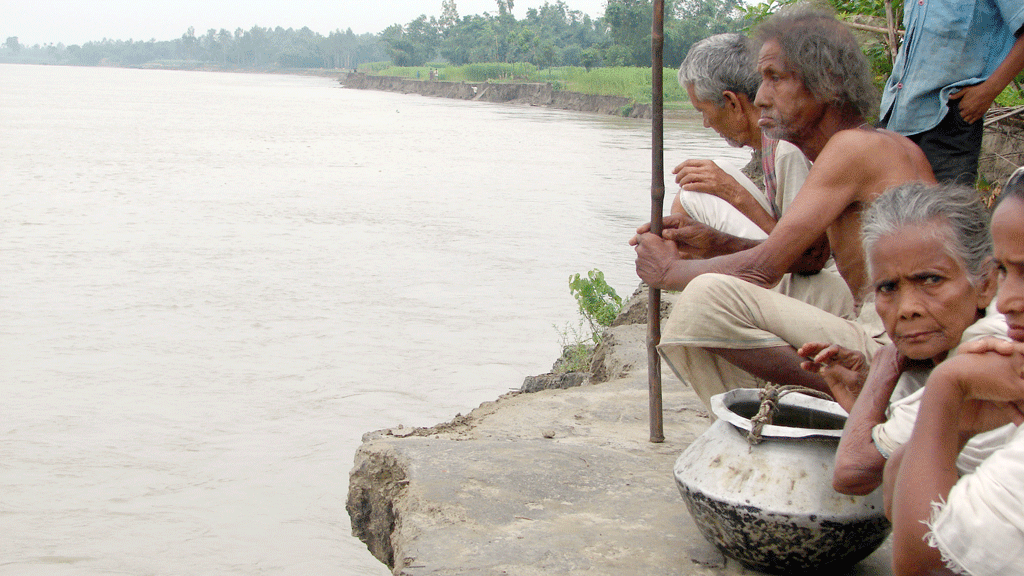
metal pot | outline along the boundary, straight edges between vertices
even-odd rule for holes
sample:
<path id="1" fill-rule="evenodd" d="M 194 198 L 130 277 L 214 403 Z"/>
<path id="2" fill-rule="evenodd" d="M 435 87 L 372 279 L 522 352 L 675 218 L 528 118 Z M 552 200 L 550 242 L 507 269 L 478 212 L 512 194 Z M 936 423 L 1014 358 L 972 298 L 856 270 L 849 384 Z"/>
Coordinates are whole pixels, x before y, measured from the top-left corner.
<path id="1" fill-rule="evenodd" d="M 780 400 L 775 424 L 763 426 L 760 444 L 749 444 L 747 437 L 760 404 L 759 389 L 739 389 L 711 397 L 712 410 L 719 419 L 684 451 L 677 460 L 674 472 L 678 486 L 692 517 L 704 537 L 726 554 L 748 567 L 767 572 L 790 574 L 825 571 L 855 564 L 875 550 L 889 534 L 890 524 L 885 518 L 880 489 L 863 498 L 838 494 L 832 487 L 834 459 L 846 414 L 838 404 L 801 394 L 789 394 Z"/>

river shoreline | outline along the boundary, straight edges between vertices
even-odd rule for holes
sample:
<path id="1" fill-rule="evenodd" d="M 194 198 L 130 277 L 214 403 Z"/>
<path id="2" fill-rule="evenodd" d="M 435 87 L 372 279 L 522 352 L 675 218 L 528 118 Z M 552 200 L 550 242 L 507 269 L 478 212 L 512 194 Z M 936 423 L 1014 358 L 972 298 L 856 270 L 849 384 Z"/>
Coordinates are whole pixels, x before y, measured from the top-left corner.
<path id="1" fill-rule="evenodd" d="M 717 576 L 758 574 L 725 557 L 700 535 L 674 482 L 673 467 L 680 453 L 710 425 L 711 420 L 697 396 L 662 366 L 665 442 L 649 443 L 646 338 L 646 294 L 641 290 L 630 299 L 614 325 L 605 332 L 603 345 L 581 387 L 508 393 L 450 421 L 428 428 L 393 428 L 367 433 L 355 456 L 346 504 L 354 534 L 397 576 L 509 574 L 543 576 L 578 574 L 620 576 L 658 574 Z M 842 575 L 877 576 L 890 575 L 891 547 L 887 544 Z"/>
<path id="2" fill-rule="evenodd" d="M 640 104 L 628 98 L 617 96 L 604 96 L 557 90 L 549 83 L 527 83 L 455 82 L 414 79 L 390 76 L 379 76 L 362 73 L 348 73 L 339 77 L 339 81 L 345 88 L 387 91 L 428 96 L 497 103 L 508 103 L 547 107 L 572 111 L 614 115 L 632 118 L 651 118 L 651 105 Z"/>

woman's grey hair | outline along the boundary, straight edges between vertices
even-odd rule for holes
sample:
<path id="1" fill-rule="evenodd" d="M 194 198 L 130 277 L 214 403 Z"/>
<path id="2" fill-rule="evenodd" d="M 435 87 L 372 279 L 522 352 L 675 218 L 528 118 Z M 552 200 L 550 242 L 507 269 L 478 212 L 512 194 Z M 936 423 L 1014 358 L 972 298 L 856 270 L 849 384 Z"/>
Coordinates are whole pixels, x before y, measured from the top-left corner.
<path id="1" fill-rule="evenodd" d="M 873 85 L 867 61 L 852 33 L 847 26 L 835 19 L 830 11 L 810 3 L 803 3 L 781 11 L 771 17 L 757 29 L 757 37 L 761 42 L 776 41 L 781 47 L 790 70 L 799 76 L 810 93 L 820 102 L 833 104 L 841 108 L 848 107 L 865 119 L 875 117 L 878 107 L 878 94 Z"/>
<path id="2" fill-rule="evenodd" d="M 760 84 L 760 77 L 756 68 L 756 61 L 752 47 L 748 39 L 740 34 L 728 33 L 710 36 L 692 45 L 678 72 L 678 83 L 685 89 L 688 84 L 692 84 L 695 95 L 698 99 L 711 102 L 719 107 L 725 104 L 724 91 L 729 91 L 744 95 L 753 102 Z"/>
<path id="3" fill-rule="evenodd" d="M 945 250 L 951 256 L 964 264 L 970 282 L 976 286 L 987 277 L 990 269 L 989 262 L 993 250 L 989 231 L 990 215 L 975 189 L 959 185 L 935 185 L 916 182 L 901 185 L 890 189 L 877 198 L 862 214 L 862 238 L 864 251 L 867 256 L 881 237 L 900 233 L 904 227 L 932 223 L 940 224 L 939 233 L 942 237 Z M 867 258 L 869 274 L 871 262 Z"/>

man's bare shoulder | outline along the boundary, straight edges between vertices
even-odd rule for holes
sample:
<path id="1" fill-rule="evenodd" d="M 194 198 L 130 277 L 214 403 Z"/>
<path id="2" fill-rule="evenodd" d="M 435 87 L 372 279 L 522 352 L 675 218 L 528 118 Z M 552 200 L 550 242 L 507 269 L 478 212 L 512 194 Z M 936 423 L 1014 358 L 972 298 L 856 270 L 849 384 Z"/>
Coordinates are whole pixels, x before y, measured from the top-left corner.
<path id="1" fill-rule="evenodd" d="M 887 130 L 865 126 L 837 131 L 829 140 L 819 155 L 815 165 L 821 164 L 842 170 L 848 174 L 858 174 L 866 180 L 865 184 L 871 181 L 885 181 L 891 185 L 909 181 L 919 181 L 934 182 L 934 178 L 928 161 L 919 147 L 906 137 Z"/>
<path id="2" fill-rule="evenodd" d="M 906 137 L 887 130 L 864 125 L 838 131 L 831 136 L 821 152 L 838 149 L 846 152 L 853 151 L 874 155 L 882 155 L 888 153 L 895 149 L 903 149 L 908 150 L 916 145 Z"/>

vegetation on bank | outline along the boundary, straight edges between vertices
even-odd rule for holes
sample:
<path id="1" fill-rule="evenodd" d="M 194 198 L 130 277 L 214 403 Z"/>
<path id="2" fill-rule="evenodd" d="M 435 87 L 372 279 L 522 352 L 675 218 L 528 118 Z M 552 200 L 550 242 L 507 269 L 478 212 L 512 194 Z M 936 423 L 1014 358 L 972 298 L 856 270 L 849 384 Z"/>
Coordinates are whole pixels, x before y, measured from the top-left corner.
<path id="1" fill-rule="evenodd" d="M 592 16 L 573 9 L 563 0 L 556 0 L 528 10 L 520 20 L 513 15 L 514 0 L 495 0 L 496 11 L 460 17 L 456 0 L 440 0 L 441 17 L 422 15 L 407 24 L 394 24 L 378 34 L 355 35 L 351 30 L 336 30 L 325 37 L 305 27 L 298 30 L 255 26 L 248 30 L 208 30 L 205 34 L 189 28 L 180 38 L 160 41 L 104 40 L 77 45 L 52 44 L 25 46 L 13 35 L 0 46 L 0 62 L 97 66 L 208 68 L 255 70 L 310 68 L 325 69 L 352 69 L 368 63 L 386 60 L 397 66 L 425 66 L 427 62 L 443 61 L 455 66 L 496 63 L 547 70 L 557 67 L 566 69 L 581 68 L 588 72 L 601 68 L 644 68 L 650 65 L 652 5 L 650 0 L 608 0 L 603 14 Z M 668 68 L 678 67 L 691 44 L 710 34 L 741 29 L 743 20 L 742 0 L 666 0 L 665 27 L 665 63 Z"/>
<path id="2" fill-rule="evenodd" d="M 383 75 L 429 78 L 429 69 L 439 70 L 441 80 L 483 82 L 551 82 L 556 88 L 589 94 L 625 96 L 639 103 L 651 102 L 650 60 L 652 0 L 607 0 L 603 14 L 591 16 L 571 8 L 565 0 L 546 1 L 541 7 L 527 9 L 522 20 L 513 16 L 514 0 L 495 0 L 496 11 L 460 17 L 456 0 L 439 0 L 440 17 L 422 15 L 406 24 L 395 24 L 377 34 L 356 34 L 338 29 L 324 36 L 306 27 L 297 30 L 254 26 L 248 30 L 209 30 L 203 35 L 190 28 L 179 38 L 165 41 L 104 40 L 77 45 L 54 44 L 25 46 L 13 35 L 0 45 L 0 62 L 96 66 L 244 70 L 360 69 Z M 798 0 L 768 0 L 752 6 L 741 0 L 665 0 L 665 100 L 669 108 L 687 104 L 673 74 L 692 44 L 711 34 L 732 31 L 747 31 L 776 11 Z M 878 0 L 827 0 L 842 18 L 857 29 L 879 87 L 888 76 L 900 38 L 901 3 Z M 1002 105 L 1024 104 L 1024 92 L 1012 84 L 996 102 Z"/>
<path id="3" fill-rule="evenodd" d="M 359 67 L 360 71 L 372 74 L 426 80 L 430 78 L 432 70 L 436 75 L 435 80 L 457 82 L 491 82 L 552 83 L 555 89 L 587 94 L 621 96 L 640 102 L 650 102 L 652 91 L 651 84 L 652 73 L 649 67 L 612 67 L 591 69 L 569 66 L 540 69 L 530 63 L 484 63 L 456 66 L 440 62 L 419 66 L 398 67 L 386 62 L 367 64 Z M 677 83 L 675 69 L 666 68 L 663 73 L 664 96 L 666 103 L 689 106 L 685 93 Z"/>
<path id="4" fill-rule="evenodd" d="M 562 1 L 527 11 L 527 18 L 518 22 L 511 15 L 511 1 L 498 0 L 499 15 L 458 19 L 454 0 L 443 0 L 443 17 L 438 22 L 423 16 L 404 27 L 395 24 L 382 34 L 390 61 L 360 66 L 362 70 L 381 75 L 428 78 L 430 69 L 438 72 L 437 80 L 477 82 L 551 82 L 555 88 L 588 94 L 623 96 L 641 103 L 651 103 L 650 45 L 651 7 L 650 0 L 609 0 L 604 17 L 595 20 L 568 9 Z M 801 0 L 768 0 L 752 6 L 725 0 L 670 0 L 666 2 L 664 100 L 667 108 L 690 108 L 688 99 L 675 80 L 675 70 L 693 43 L 711 34 L 730 31 L 750 31 L 776 11 Z M 839 17 L 853 27 L 870 64 L 876 85 L 880 90 L 890 73 L 901 39 L 902 5 L 898 2 L 887 3 L 882 0 L 827 0 Z M 996 105 L 1013 106 L 1024 104 L 1024 73 L 996 99 Z"/>
<path id="5" fill-rule="evenodd" d="M 0 62 L 51 65 L 175 68 L 180 69 L 213 68 L 260 71 L 279 69 L 353 69 L 361 63 L 382 60 L 388 58 L 378 35 L 372 34 L 355 35 L 351 29 L 344 31 L 336 30 L 325 37 L 305 27 L 298 30 L 255 26 L 248 30 L 239 28 L 234 31 L 211 29 L 199 36 L 191 27 L 178 39 L 160 41 L 153 39 L 146 41 L 105 39 L 80 45 L 49 44 L 28 46 L 22 45 L 17 37 L 8 37 L 0 47 Z"/>
<path id="6" fill-rule="evenodd" d="M 600 343 L 603 330 L 611 325 L 622 310 L 623 304 L 622 299 L 606 281 L 603 272 L 594 268 L 583 277 L 578 273 L 569 278 L 570 290 L 577 302 L 580 318 L 576 325 L 567 324 L 564 329 L 559 330 L 562 348 L 562 356 L 558 364 L 560 372 L 582 372 L 589 371 L 589 367 L 595 347 Z"/>
<path id="7" fill-rule="evenodd" d="M 248 30 L 209 30 L 203 35 L 190 27 L 180 38 L 162 41 L 104 40 L 77 45 L 54 44 L 25 46 L 13 35 L 0 45 L 0 62 L 12 63 L 265 71 L 282 70 L 361 70 L 383 75 L 428 78 L 430 69 L 439 71 L 439 80 L 483 82 L 550 82 L 558 89 L 589 94 L 623 96 L 644 104 L 651 101 L 650 59 L 652 0 L 607 0 L 603 14 L 592 16 L 571 8 L 565 0 L 548 1 L 538 8 L 528 8 L 522 20 L 513 16 L 514 0 L 495 0 L 496 11 L 460 17 L 456 0 L 439 0 L 440 17 L 422 15 L 406 24 L 395 24 L 377 34 L 360 34 L 338 29 L 324 36 L 306 27 L 297 30 L 254 26 Z M 716 32 L 748 31 L 776 11 L 798 0 L 767 0 L 749 7 L 744 0 L 665 0 L 665 107 L 685 107 L 689 105 L 673 74 L 693 43 Z M 857 32 L 878 86 L 884 84 L 900 41 L 901 3 L 878 0 L 826 0 Z M 1024 92 L 1013 83 L 996 101 L 1005 106 L 1024 104 Z"/>

